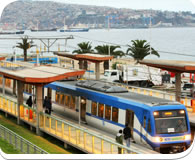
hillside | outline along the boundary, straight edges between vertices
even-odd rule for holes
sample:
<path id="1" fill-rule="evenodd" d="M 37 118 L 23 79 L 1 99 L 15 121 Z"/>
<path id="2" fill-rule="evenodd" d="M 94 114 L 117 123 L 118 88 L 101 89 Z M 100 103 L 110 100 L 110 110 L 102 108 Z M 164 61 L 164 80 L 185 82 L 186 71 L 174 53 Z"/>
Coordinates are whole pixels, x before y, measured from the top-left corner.
<path id="1" fill-rule="evenodd" d="M 160 24 L 165 27 L 180 26 L 185 26 L 194 25 L 195 21 L 195 14 L 188 12 L 164 12 L 152 10 L 144 10 L 120 9 L 108 7 L 91 6 L 71 4 L 59 3 L 48 1 L 26 1 L 17 1 L 10 4 L 5 8 L 2 14 L 0 22 L 0 28 L 7 29 L 29 29 L 34 28 L 45 29 L 60 28 L 64 26 L 64 19 L 67 26 L 68 25 L 75 25 L 80 23 L 88 25 L 91 28 L 103 28 L 107 27 L 109 18 L 111 28 L 131 28 L 144 27 L 149 25 L 151 16 L 151 21 L 153 25 Z"/>

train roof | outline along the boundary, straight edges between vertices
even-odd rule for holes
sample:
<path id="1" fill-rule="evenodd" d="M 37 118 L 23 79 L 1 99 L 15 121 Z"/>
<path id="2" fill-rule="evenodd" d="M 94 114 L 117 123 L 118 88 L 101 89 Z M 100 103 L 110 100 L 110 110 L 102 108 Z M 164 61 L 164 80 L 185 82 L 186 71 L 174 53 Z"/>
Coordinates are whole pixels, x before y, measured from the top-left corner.
<path id="1" fill-rule="evenodd" d="M 58 82 L 63 85 L 65 85 L 66 84 L 74 86 L 77 88 L 82 88 L 89 91 L 102 93 L 102 92 L 108 95 L 129 100 L 140 103 L 145 104 L 148 106 L 155 107 L 155 106 L 164 105 L 177 105 L 181 103 L 177 103 L 179 102 L 164 99 L 150 96 L 145 95 L 132 92 L 129 92 L 125 89 L 123 87 L 113 86 L 110 84 L 108 84 L 112 86 L 108 87 L 104 87 L 109 85 L 104 82 L 96 81 L 90 81 L 86 80 L 89 82 L 85 83 L 83 83 L 87 81 L 72 81 Z M 97 88 L 91 87 L 90 89 L 90 85 L 93 86 L 97 86 Z M 119 92 L 115 91 L 118 90 Z M 95 82 L 96 84 L 96 85 L 94 84 Z"/>
<path id="2" fill-rule="evenodd" d="M 118 86 L 113 85 L 106 83 L 100 82 L 102 81 L 86 80 L 83 80 L 79 81 L 75 84 L 78 86 L 86 88 L 93 90 L 94 90 L 106 93 L 125 93 L 129 91 L 125 88 Z"/>

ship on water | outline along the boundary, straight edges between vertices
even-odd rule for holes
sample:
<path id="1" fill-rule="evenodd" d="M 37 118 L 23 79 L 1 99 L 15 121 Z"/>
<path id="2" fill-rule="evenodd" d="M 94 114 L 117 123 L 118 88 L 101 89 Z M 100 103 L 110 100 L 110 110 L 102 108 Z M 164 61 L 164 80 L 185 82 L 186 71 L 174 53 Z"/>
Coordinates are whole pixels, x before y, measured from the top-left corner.
<path id="1" fill-rule="evenodd" d="M 17 34 L 24 34 L 24 31 L 0 31 L 0 35 L 4 35 Z"/>
<path id="2" fill-rule="evenodd" d="M 63 32 L 88 32 L 89 30 L 89 29 L 86 25 L 82 24 L 77 24 L 79 25 L 67 27 L 66 25 L 61 29 L 58 31 Z"/>
<path id="3" fill-rule="evenodd" d="M 88 32 L 89 31 L 89 27 L 86 27 L 88 26 L 84 24 L 80 24 L 80 23 L 74 26 L 70 26 L 69 28 L 66 24 L 65 19 L 64 17 L 64 27 L 58 30 L 61 32 Z"/>
<path id="4" fill-rule="evenodd" d="M 64 29 L 60 29 L 60 32 L 88 32 L 89 30 L 89 28 L 82 28 L 74 27 L 70 27 L 72 28 Z"/>
<path id="5" fill-rule="evenodd" d="M 57 28 L 52 28 L 54 29 L 31 29 L 31 32 L 44 32 L 57 31 Z"/>

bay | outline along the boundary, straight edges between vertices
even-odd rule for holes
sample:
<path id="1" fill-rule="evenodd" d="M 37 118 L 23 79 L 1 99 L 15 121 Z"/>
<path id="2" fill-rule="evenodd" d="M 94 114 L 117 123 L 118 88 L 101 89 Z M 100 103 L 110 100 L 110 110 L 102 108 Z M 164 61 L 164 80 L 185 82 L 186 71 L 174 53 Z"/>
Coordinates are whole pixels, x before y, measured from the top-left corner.
<path id="1" fill-rule="evenodd" d="M 66 50 L 70 52 L 78 48 L 77 44 L 83 42 L 91 42 L 92 46 L 94 47 L 98 45 L 108 44 L 113 45 L 117 45 L 121 46 L 121 50 L 126 51 L 128 47 L 126 46 L 131 44 L 131 40 L 135 40 L 138 39 L 142 40 L 144 39 L 148 41 L 154 49 L 158 51 L 160 55 L 160 59 L 181 60 L 191 61 L 195 61 L 195 28 L 152 28 L 150 29 L 112 29 L 108 30 L 104 29 L 97 29 L 99 30 L 92 29 L 87 32 L 74 32 L 70 33 L 66 32 L 37 32 L 25 31 L 25 35 L 31 37 L 62 37 L 70 35 L 73 35 L 74 39 L 68 40 L 67 43 Z M 13 54 L 13 46 L 15 46 L 17 42 L 21 42 L 21 40 L 6 40 L 2 37 L 12 38 L 10 37 L 20 37 L 24 35 L 0 35 L 0 53 Z M 49 49 L 52 51 L 57 51 L 60 46 L 60 51 L 65 51 L 65 40 L 59 40 Z M 40 44 L 43 52 L 43 43 L 39 40 L 34 40 L 34 42 L 38 47 L 40 51 Z M 16 54 L 22 54 L 22 49 L 15 48 Z M 36 52 L 36 48 L 34 47 L 27 52 L 32 53 Z M 157 57 L 151 55 L 146 58 L 151 59 L 157 59 Z M 45 55 L 52 55 L 51 53 L 49 54 L 45 53 Z M 44 42 L 47 44 L 47 41 Z"/>

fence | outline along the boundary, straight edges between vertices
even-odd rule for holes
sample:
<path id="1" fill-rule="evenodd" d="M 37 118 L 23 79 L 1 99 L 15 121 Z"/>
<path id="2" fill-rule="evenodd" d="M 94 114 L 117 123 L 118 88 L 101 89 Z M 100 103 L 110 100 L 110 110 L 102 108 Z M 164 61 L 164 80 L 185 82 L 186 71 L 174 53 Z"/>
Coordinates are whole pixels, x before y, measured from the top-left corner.
<path id="1" fill-rule="evenodd" d="M 0 95 L 0 110 L 2 110 L 16 117 L 18 116 L 18 111 L 17 102 L 9 97 L 8 99 L 8 97 L 4 97 Z M 20 108 L 20 119 L 24 120 L 24 121 L 34 125 L 35 127 L 36 125 L 36 110 L 32 108 L 25 105 L 21 105 Z"/>
<path id="2" fill-rule="evenodd" d="M 35 145 L 18 135 L 12 131 L 1 125 L 0 126 L 0 138 L 1 138 L 5 140 L 9 143 L 11 144 L 22 153 L 27 154 L 48 154 L 48 152 L 47 152 Z"/>
<path id="3" fill-rule="evenodd" d="M 122 150 L 122 154 L 126 154 L 128 150 L 132 154 L 154 153 L 152 151 L 140 149 L 132 146 L 129 148 L 124 145 L 121 145 L 117 143 L 111 139 L 95 133 L 86 129 L 73 124 L 58 118 L 55 116 L 50 116 L 46 114 L 42 113 L 38 115 L 37 114 L 36 110 L 28 107 L 24 105 L 20 105 L 20 119 L 26 122 L 32 126 L 37 126 L 37 118 L 35 117 L 39 116 L 39 127 L 42 131 L 47 133 L 59 139 L 84 151 L 89 153 L 100 154 L 114 154 L 118 153 L 118 147 L 123 149 Z M 21 152 L 28 153 L 38 153 L 38 151 L 32 150 L 37 148 L 35 147 L 30 147 L 30 142 L 26 144 L 23 139 L 21 140 L 16 140 L 17 136 L 14 136 L 11 134 L 12 132 L 7 133 L 6 134 L 4 130 L 0 132 L 0 137 L 4 137 L 4 138 L 9 140 L 10 143 L 15 144 L 16 148 L 19 147 L 21 150 Z M 18 116 L 17 111 L 17 101 L 16 103 L 13 99 L 6 97 L 0 96 L 0 110 L 1 110 L 12 115 L 16 117 Z"/>
<path id="4" fill-rule="evenodd" d="M 87 151 L 88 153 L 103 154 L 117 154 L 118 152 L 118 147 L 122 148 L 122 154 L 124 154 L 128 152 L 126 151 L 130 151 L 131 154 L 139 154 L 143 153 L 141 150 L 140 152 L 138 148 L 129 148 L 123 145 L 121 145 L 108 138 L 105 137 L 92 132 L 73 124 L 57 118 L 56 117 L 47 115 L 42 113 L 42 114 L 38 115 L 40 120 L 39 125 L 42 131 L 47 132 L 64 141 L 64 140 L 71 143 L 80 148 L 83 150 Z"/>

